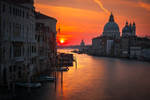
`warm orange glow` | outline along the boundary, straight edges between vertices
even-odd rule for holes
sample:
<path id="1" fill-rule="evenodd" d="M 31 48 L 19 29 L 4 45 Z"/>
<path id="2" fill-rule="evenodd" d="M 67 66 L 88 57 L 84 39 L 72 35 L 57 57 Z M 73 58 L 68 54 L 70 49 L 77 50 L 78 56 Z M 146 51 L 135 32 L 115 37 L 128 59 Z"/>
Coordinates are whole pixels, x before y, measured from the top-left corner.
<path id="1" fill-rule="evenodd" d="M 117 0 L 117 3 L 112 0 L 61 0 L 57 0 L 59 1 L 51 0 L 35 0 L 35 6 L 36 10 L 49 16 L 54 17 L 58 20 L 57 25 L 57 31 L 58 29 L 59 25 L 61 29 L 61 33 L 57 33 L 57 41 L 58 45 L 78 45 L 83 38 L 86 38 L 86 44 L 91 44 L 91 39 L 94 37 L 101 35 L 103 31 L 104 25 L 108 22 L 110 14 L 108 12 L 110 11 L 114 13 L 116 23 L 119 25 L 120 31 L 121 32 L 123 27 L 124 27 L 126 21 L 131 22 L 135 21 L 137 29 L 136 31 L 138 36 L 142 36 L 149 35 L 150 31 L 149 32 L 150 22 L 150 15 L 149 11 L 150 11 L 149 3 L 144 2 L 144 0 L 139 0 L 135 1 L 129 0 Z M 62 37 L 64 40 L 64 42 L 59 40 L 61 40 Z M 123 5 L 125 6 L 120 6 Z"/>
<path id="2" fill-rule="evenodd" d="M 144 2 L 139 2 L 139 5 L 143 8 L 144 8 L 149 11 L 150 11 L 150 4 L 142 3 Z"/>

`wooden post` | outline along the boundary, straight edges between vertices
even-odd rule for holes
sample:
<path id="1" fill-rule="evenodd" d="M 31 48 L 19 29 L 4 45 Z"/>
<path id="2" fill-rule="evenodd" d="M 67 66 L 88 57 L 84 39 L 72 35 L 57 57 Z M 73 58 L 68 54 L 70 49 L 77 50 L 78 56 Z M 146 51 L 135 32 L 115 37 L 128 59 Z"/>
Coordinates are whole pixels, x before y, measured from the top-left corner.
<path id="1" fill-rule="evenodd" d="M 61 73 L 61 92 L 63 96 L 63 70 Z"/>

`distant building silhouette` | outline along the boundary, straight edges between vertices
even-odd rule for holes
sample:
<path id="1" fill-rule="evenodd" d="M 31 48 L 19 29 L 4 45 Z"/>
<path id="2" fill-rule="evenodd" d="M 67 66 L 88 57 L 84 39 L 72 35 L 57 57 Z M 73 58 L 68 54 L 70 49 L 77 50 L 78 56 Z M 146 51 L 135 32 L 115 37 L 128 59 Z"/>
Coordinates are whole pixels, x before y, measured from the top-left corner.
<path id="1" fill-rule="evenodd" d="M 109 20 L 104 27 L 102 35 L 94 38 L 92 40 L 92 48 L 90 48 L 88 53 L 93 55 L 102 56 L 122 57 L 132 58 L 136 58 L 141 59 L 139 58 L 145 59 L 149 59 L 150 61 L 150 55 L 149 56 L 147 55 L 146 57 L 146 54 L 150 54 L 150 43 L 150 39 L 146 38 L 141 38 L 136 36 L 136 25 L 134 21 L 133 24 L 126 22 L 126 23 L 122 30 L 122 35 L 120 38 L 120 33 L 118 24 L 115 23 L 114 17 L 112 13 L 111 14 Z"/>
<path id="2" fill-rule="evenodd" d="M 83 52 L 85 49 L 85 43 L 83 39 L 80 44 L 80 46 L 79 51 Z"/>
<path id="3" fill-rule="evenodd" d="M 82 40 L 80 44 L 81 47 L 84 47 L 85 45 L 84 40 Z"/>
<path id="4" fill-rule="evenodd" d="M 33 0 L 0 0 L 0 7 L 2 8 L 0 12 L 0 23 L 1 21 L 0 30 L 0 81 L 1 79 L 0 84 L 3 85 L 10 87 L 12 83 L 25 79 L 27 80 L 29 77 L 33 75 L 34 71 L 33 69 L 36 67 L 36 59 L 37 55 L 36 50 L 35 29 L 35 14 L 34 16 L 35 9 L 33 4 Z"/>

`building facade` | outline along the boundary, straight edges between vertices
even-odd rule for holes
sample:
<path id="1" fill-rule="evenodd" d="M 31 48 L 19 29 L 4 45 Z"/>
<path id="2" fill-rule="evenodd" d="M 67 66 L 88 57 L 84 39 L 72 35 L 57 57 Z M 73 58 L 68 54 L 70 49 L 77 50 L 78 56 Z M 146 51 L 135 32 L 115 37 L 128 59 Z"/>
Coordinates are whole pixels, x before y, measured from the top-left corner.
<path id="1" fill-rule="evenodd" d="M 150 39 L 148 38 L 137 37 L 136 34 L 136 26 L 135 22 L 129 24 L 127 21 L 126 23 L 122 30 L 122 36 L 120 37 L 119 27 L 118 26 L 115 22 L 113 14 L 111 13 L 109 20 L 109 21 L 104 27 L 102 35 L 92 39 L 92 49 L 89 50 L 89 53 L 93 55 L 102 56 L 111 56 L 116 57 L 131 58 L 143 60 L 150 60 L 149 50 L 150 46 Z"/>
<path id="2" fill-rule="evenodd" d="M 33 5 L 33 0 L 22 0 L 24 1 L 18 0 L 1 0 L 0 3 L 0 79 L 3 81 L 0 81 L 1 86 L 2 85 L 6 85 L 11 86 L 12 83 L 22 80 L 27 80 L 33 75 L 35 66 L 36 66 L 36 59 L 37 55 L 36 50 L 35 29 L 35 17 L 34 15 L 35 9 Z"/>
<path id="3" fill-rule="evenodd" d="M 141 58 L 145 56 L 143 52 L 145 49 L 148 50 L 149 50 L 150 46 L 150 39 L 146 38 L 137 37 L 136 34 L 136 26 L 135 22 L 128 24 L 128 22 L 126 22 L 126 23 L 122 30 L 122 35 L 120 38 L 120 33 L 118 24 L 115 23 L 114 17 L 112 13 L 111 14 L 109 20 L 104 27 L 102 35 L 92 39 L 92 48 L 93 49 L 89 50 L 91 54 L 101 56 L 109 56 L 118 57 L 133 58 L 137 58 L 137 59 L 141 57 Z"/>
<path id="4" fill-rule="evenodd" d="M 104 26 L 104 27 L 103 31 L 102 36 L 99 36 L 95 38 L 93 38 L 92 43 L 92 54 L 104 56 L 113 56 L 114 54 L 114 46 L 115 46 L 116 49 L 118 46 L 119 45 L 114 45 L 114 44 L 116 39 L 120 39 L 120 32 L 118 24 L 116 23 L 114 17 L 112 13 L 111 14 L 109 18 L 109 20 Z"/>
<path id="5" fill-rule="evenodd" d="M 57 20 L 54 18 L 45 15 L 40 13 L 35 12 L 34 4 L 34 0 L 1 0 L 0 3 L 0 81 L 0 85 L 5 85 L 9 87 L 9 88 L 13 87 L 16 82 L 31 82 L 32 78 L 39 72 L 40 73 L 46 70 L 50 69 L 51 66 L 56 66 L 56 57 L 57 51 L 56 44 L 57 46 L 56 39 L 56 26 Z"/>
<path id="6" fill-rule="evenodd" d="M 38 56 L 38 68 L 37 68 L 40 73 L 44 71 L 49 70 L 53 67 L 56 66 L 56 59 L 57 51 L 56 47 L 57 43 L 56 42 L 56 36 L 57 32 L 56 31 L 56 25 L 57 21 L 56 19 L 45 15 L 40 13 L 36 12 L 36 33 L 37 47 L 37 51 L 39 55 Z"/>

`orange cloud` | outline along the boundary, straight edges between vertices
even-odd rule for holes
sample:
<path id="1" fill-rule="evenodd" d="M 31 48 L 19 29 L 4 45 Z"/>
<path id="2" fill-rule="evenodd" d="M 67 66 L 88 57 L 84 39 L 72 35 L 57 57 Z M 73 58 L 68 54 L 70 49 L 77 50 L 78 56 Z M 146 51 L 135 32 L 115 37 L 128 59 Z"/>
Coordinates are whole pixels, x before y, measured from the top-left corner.
<path id="1" fill-rule="evenodd" d="M 138 2 L 139 6 L 149 11 L 150 11 L 150 4 L 145 3 L 141 2 Z"/>
<path id="2" fill-rule="evenodd" d="M 107 20 L 106 18 L 109 17 L 103 12 L 98 12 L 90 10 L 81 9 L 68 7 L 58 6 L 53 6 L 42 4 L 35 4 L 36 10 L 48 15 L 48 16 L 52 16 L 57 18 L 58 20 L 58 22 L 61 26 L 61 32 L 64 33 L 76 32 L 76 34 L 80 32 L 89 32 L 94 31 L 95 33 L 95 29 L 98 27 L 99 23 L 103 22 Z"/>
<path id="3" fill-rule="evenodd" d="M 94 0 L 94 2 L 98 4 L 101 9 L 108 14 L 111 13 L 105 8 L 104 7 L 100 0 Z"/>

